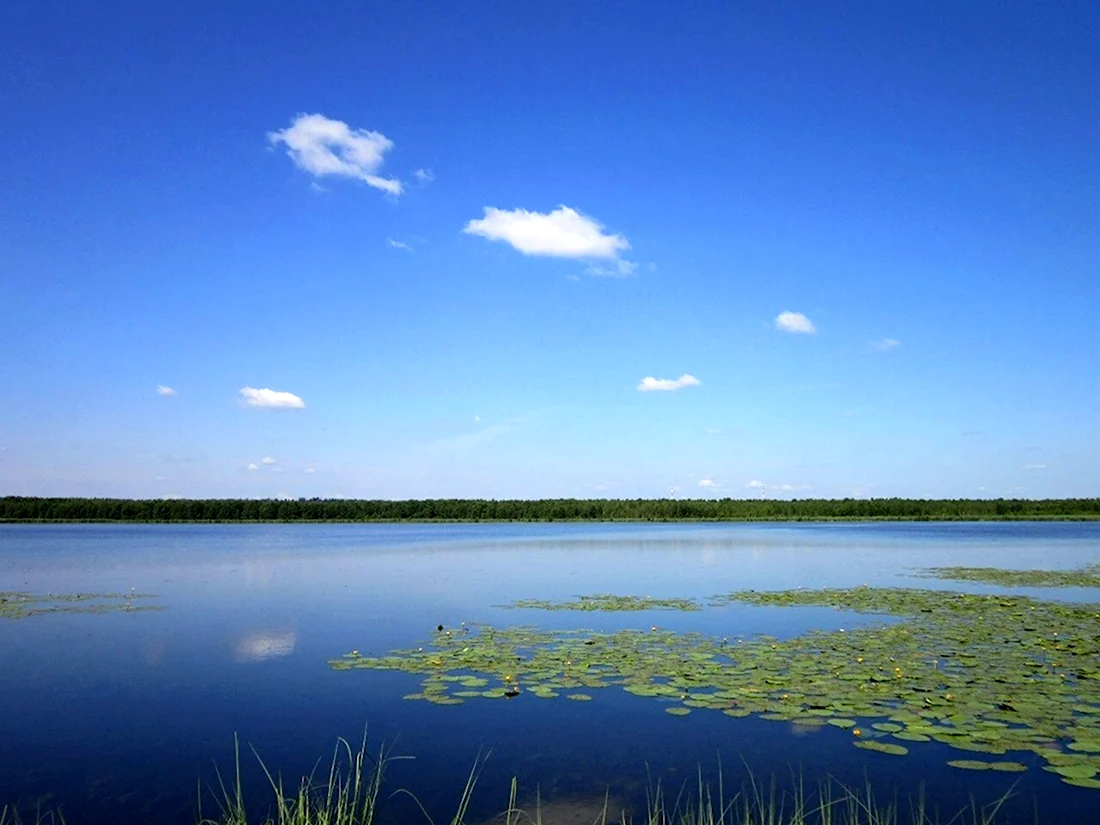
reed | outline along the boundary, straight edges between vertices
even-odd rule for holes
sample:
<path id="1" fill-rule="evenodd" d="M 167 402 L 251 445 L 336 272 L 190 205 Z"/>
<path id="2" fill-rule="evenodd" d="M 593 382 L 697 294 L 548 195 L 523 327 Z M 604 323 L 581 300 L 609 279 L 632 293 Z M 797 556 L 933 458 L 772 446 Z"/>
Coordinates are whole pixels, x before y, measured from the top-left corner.
<path id="1" fill-rule="evenodd" d="M 1013 791 L 984 806 L 973 800 L 969 806 L 944 819 L 928 805 L 923 789 L 902 805 L 895 795 L 884 800 L 867 782 L 863 787 L 849 787 L 835 780 L 823 781 L 808 789 L 801 776 L 793 774 L 789 783 L 781 783 L 776 777 L 760 782 L 749 769 L 747 781 L 728 798 L 720 764 L 716 783 L 706 782 L 700 768 L 696 778 L 682 784 L 671 794 L 663 781 L 648 779 L 644 812 L 634 818 L 629 811 L 612 811 L 609 792 L 605 792 L 602 810 L 593 817 L 592 825 L 834 825 L 997 825 L 999 813 Z M 268 767 L 252 747 L 272 794 L 260 809 L 244 799 L 239 742 L 235 739 L 234 773 L 228 780 L 218 772 L 214 797 L 217 813 L 203 816 L 201 788 L 196 825 L 374 825 L 384 801 L 399 796 L 410 797 L 426 825 L 437 825 L 413 791 L 401 787 L 382 797 L 386 766 L 408 756 L 396 756 L 384 746 L 374 756 L 368 751 L 366 734 L 357 748 L 341 737 L 325 767 L 320 759 L 312 772 L 289 785 Z M 495 825 L 544 825 L 544 806 L 537 789 L 532 810 L 517 806 L 518 784 L 513 777 L 507 807 L 490 820 Z M 467 825 L 473 796 L 489 753 L 477 754 L 448 825 Z M 14 806 L 0 808 L 0 825 L 68 825 L 60 811 L 35 811 L 32 818 L 22 818 Z M 147 825 L 173 825 L 152 821 Z M 73 825 L 81 825 L 77 814 Z"/>

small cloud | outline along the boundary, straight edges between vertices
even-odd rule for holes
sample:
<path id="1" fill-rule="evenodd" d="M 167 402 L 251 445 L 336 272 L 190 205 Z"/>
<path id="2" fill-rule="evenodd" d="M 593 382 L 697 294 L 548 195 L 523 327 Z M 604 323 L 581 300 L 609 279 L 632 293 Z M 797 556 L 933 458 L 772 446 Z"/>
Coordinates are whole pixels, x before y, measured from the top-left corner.
<path id="1" fill-rule="evenodd" d="M 1031 463 L 1024 465 L 1023 469 L 1029 471 L 1040 471 L 1048 469 L 1046 464 L 1038 463 Z"/>
<path id="2" fill-rule="evenodd" d="M 886 352 L 901 346 L 901 342 L 899 340 L 890 338 L 884 338 L 879 340 L 870 342 L 870 346 L 877 351 Z"/>
<path id="3" fill-rule="evenodd" d="M 726 433 L 726 430 L 719 428 L 704 428 L 703 433 L 710 435 L 722 435 Z"/>
<path id="4" fill-rule="evenodd" d="M 299 114 L 287 129 L 268 133 L 267 138 L 272 145 L 286 144 L 288 154 L 296 166 L 316 177 L 339 176 L 355 179 L 393 195 L 401 195 L 404 186 L 398 180 L 379 177 L 376 173 L 384 162 L 384 155 L 393 147 L 394 143 L 379 132 L 351 128 L 346 122 L 331 119 L 321 114 Z"/>
<path id="5" fill-rule="evenodd" d="M 564 205 L 547 214 L 522 209 L 506 210 L 485 206 L 483 218 L 469 221 L 463 229 L 464 233 L 483 237 L 489 240 L 505 242 L 524 255 L 557 257 L 578 259 L 589 258 L 617 259 L 619 253 L 631 247 L 624 236 L 604 233 L 604 226 L 594 219 Z"/>
<path id="6" fill-rule="evenodd" d="M 414 251 L 412 246 L 404 242 L 390 238 L 387 238 L 387 245 L 392 248 L 410 252 Z"/>
<path id="7" fill-rule="evenodd" d="M 310 190 L 317 194 L 327 194 L 330 190 L 325 187 L 314 181 L 310 185 Z"/>
<path id="8" fill-rule="evenodd" d="M 613 268 L 597 264 L 592 264 L 586 267 L 585 274 L 592 277 L 623 278 L 632 276 L 637 272 L 638 264 L 633 262 L 622 259 L 617 259 L 614 263 Z"/>
<path id="9" fill-rule="evenodd" d="M 255 471 L 259 470 L 259 466 L 255 463 L 254 462 L 248 464 L 247 469 L 250 471 Z"/>
<path id="10" fill-rule="evenodd" d="M 641 380 L 635 389 L 643 392 L 658 391 L 674 391 L 691 386 L 698 386 L 702 383 L 693 376 L 686 373 L 677 379 L 659 379 L 652 377 L 646 377 Z"/>
<path id="11" fill-rule="evenodd" d="M 758 480 L 752 480 L 745 486 L 748 488 L 756 489 L 760 490 L 764 489 L 768 486 L 762 482 Z"/>
<path id="12" fill-rule="evenodd" d="M 421 168 L 414 171 L 413 175 L 423 186 L 434 182 L 435 176 L 432 170 Z"/>
<path id="13" fill-rule="evenodd" d="M 316 473 L 316 472 L 315 468 L 309 467 L 311 468 L 305 468 L 304 472 L 305 474 L 309 474 L 311 475 Z"/>
<path id="14" fill-rule="evenodd" d="M 816 332 L 816 327 L 808 317 L 801 313 L 787 311 L 783 311 L 775 318 L 775 325 L 778 330 L 791 333 L 812 333 Z"/>
<path id="15" fill-rule="evenodd" d="M 713 489 L 718 487 L 715 481 L 709 478 L 702 478 L 696 485 L 703 488 Z"/>
<path id="16" fill-rule="evenodd" d="M 474 415 L 473 418 L 474 423 L 480 423 L 481 419 L 480 415 Z"/>
<path id="17" fill-rule="evenodd" d="M 265 456 L 267 457 L 262 458 L 261 463 L 265 465 L 273 465 L 277 463 L 277 459 L 269 456 Z"/>
<path id="18" fill-rule="evenodd" d="M 301 409 L 307 406 L 299 396 L 292 393 L 264 388 L 260 389 L 249 387 L 244 387 L 239 391 L 243 398 L 245 406 L 256 408 Z"/>
<path id="19" fill-rule="evenodd" d="M 158 385 L 156 388 L 156 392 L 159 396 L 166 397 L 174 397 L 178 395 L 178 391 L 170 386 L 162 385 Z"/>

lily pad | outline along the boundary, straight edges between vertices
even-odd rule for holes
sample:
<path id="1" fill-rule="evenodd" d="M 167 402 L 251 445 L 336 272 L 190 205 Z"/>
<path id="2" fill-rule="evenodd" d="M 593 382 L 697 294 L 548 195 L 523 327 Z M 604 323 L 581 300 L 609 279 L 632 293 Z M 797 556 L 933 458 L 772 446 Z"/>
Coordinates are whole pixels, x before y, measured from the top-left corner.
<path id="1" fill-rule="evenodd" d="M 857 724 L 856 720 L 845 718 L 831 718 L 827 720 L 827 724 L 844 729 L 854 728 Z"/>
<path id="2" fill-rule="evenodd" d="M 946 762 L 949 766 L 961 769 L 968 770 L 984 771 L 991 769 L 993 763 L 979 760 L 953 760 Z"/>
<path id="3" fill-rule="evenodd" d="M 900 756 L 908 754 L 908 749 L 904 746 L 888 743 L 881 742 L 877 740 L 860 740 L 853 743 L 857 748 L 874 751 L 887 754 Z"/>

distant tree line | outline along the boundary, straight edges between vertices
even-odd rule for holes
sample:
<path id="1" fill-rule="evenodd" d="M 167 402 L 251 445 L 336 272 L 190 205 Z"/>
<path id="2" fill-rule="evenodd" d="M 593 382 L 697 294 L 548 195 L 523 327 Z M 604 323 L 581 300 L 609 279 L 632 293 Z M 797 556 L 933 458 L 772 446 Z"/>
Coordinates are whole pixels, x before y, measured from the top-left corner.
<path id="1" fill-rule="evenodd" d="M 0 521 L 210 522 L 411 521 L 656 521 L 847 520 L 977 520 L 1100 519 L 1100 499 L 948 499 L 808 499 L 792 500 L 728 499 L 558 499 L 524 500 L 439 499 L 418 500 L 282 499 L 167 499 L 44 498 L 39 497 L 0 497 Z"/>

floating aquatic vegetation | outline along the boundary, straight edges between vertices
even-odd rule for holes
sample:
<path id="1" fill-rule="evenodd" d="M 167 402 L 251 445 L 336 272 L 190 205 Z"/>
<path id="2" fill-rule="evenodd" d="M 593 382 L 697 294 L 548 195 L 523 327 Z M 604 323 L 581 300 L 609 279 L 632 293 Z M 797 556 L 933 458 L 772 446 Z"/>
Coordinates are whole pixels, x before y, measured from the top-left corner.
<path id="1" fill-rule="evenodd" d="M 858 748 L 880 752 L 885 754 L 902 756 L 908 754 L 908 749 L 904 746 L 873 740 L 862 740 L 854 743 Z"/>
<path id="2" fill-rule="evenodd" d="M 356 668 L 395 670 L 422 675 L 422 695 L 442 697 L 464 679 L 486 678 L 497 686 L 480 695 L 498 699 L 513 684 L 539 699 L 615 685 L 632 694 L 672 703 L 665 711 L 680 716 L 694 709 L 719 711 L 730 717 L 756 716 L 801 726 L 825 724 L 850 731 L 856 747 L 900 756 L 930 740 L 964 751 L 998 756 L 1012 752 L 1033 752 L 1066 781 L 1090 787 L 1100 773 L 1100 605 L 1045 602 L 1023 597 L 914 589 L 862 588 L 734 593 L 712 601 L 779 606 L 823 606 L 898 617 L 887 624 L 837 632 L 815 630 L 785 641 L 765 636 L 732 640 L 664 630 L 566 631 L 469 625 L 467 634 L 438 634 L 428 646 L 373 658 L 353 653 L 330 663 L 338 671 Z"/>
<path id="3" fill-rule="evenodd" d="M 967 581 L 1014 587 L 1100 587 L 1100 563 L 1071 570 L 1020 570 L 978 567 L 935 567 L 923 569 L 913 574 L 918 577 L 960 581 Z"/>
<path id="4" fill-rule="evenodd" d="M 141 603 L 145 600 L 156 598 L 153 594 L 137 593 L 83 593 L 35 595 L 23 592 L 0 591 L 0 619 L 23 619 L 51 613 L 75 613 L 94 614 L 116 612 L 131 612 L 164 609 L 160 606 Z"/>
<path id="5" fill-rule="evenodd" d="M 570 601 L 557 602 L 534 599 L 525 599 L 501 606 L 510 609 L 525 608 L 558 611 L 566 610 L 589 611 L 635 611 L 660 610 L 698 611 L 702 608 L 699 602 L 692 599 L 621 596 L 610 594 L 581 595 Z"/>

